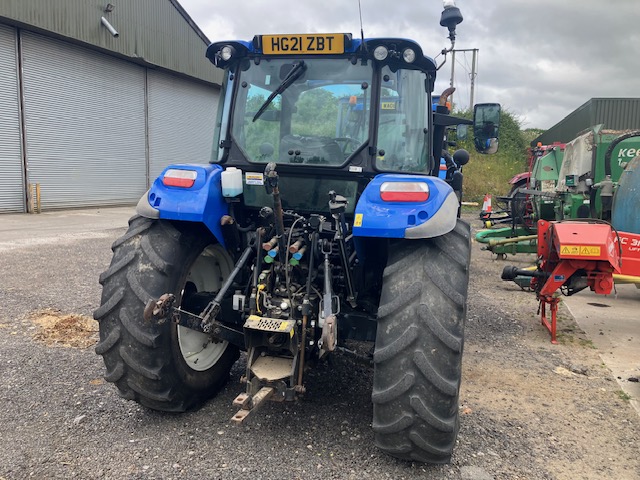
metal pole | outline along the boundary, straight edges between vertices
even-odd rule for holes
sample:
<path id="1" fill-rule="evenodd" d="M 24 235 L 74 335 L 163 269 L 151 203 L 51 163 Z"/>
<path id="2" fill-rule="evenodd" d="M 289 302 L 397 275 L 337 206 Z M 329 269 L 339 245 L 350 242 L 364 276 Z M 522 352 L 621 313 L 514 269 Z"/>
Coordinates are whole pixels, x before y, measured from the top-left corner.
<path id="1" fill-rule="evenodd" d="M 451 59 L 451 72 L 450 87 L 454 87 L 454 82 L 455 62 L 455 54 L 456 50 L 455 49 L 451 51 L 452 56 Z M 451 94 L 449 98 L 453 109 L 453 94 Z"/>
<path id="2" fill-rule="evenodd" d="M 476 72 L 477 57 L 478 49 L 476 48 L 472 50 L 473 54 L 472 59 L 472 69 L 470 83 L 470 109 L 472 109 L 474 105 L 474 92 Z"/>
<path id="3" fill-rule="evenodd" d="M 452 57 L 451 58 L 451 70 L 450 87 L 454 87 L 455 60 L 455 52 L 473 52 L 472 69 L 470 76 L 470 104 L 469 108 L 472 109 L 474 104 L 475 79 L 476 75 L 477 61 L 477 54 L 479 49 L 476 48 L 472 49 L 457 49 L 451 50 Z M 450 101 L 453 109 L 453 93 L 450 97 Z"/>
<path id="4" fill-rule="evenodd" d="M 27 213 L 34 213 L 33 208 L 32 186 L 29 182 L 29 169 L 26 127 L 26 121 L 25 106 L 26 102 L 25 95 L 24 77 L 23 46 L 23 34 L 22 29 L 16 29 L 17 41 L 16 49 L 19 98 L 18 104 L 20 120 L 19 119 L 21 150 L 23 185 L 27 187 L 26 192 L 26 209 Z"/>

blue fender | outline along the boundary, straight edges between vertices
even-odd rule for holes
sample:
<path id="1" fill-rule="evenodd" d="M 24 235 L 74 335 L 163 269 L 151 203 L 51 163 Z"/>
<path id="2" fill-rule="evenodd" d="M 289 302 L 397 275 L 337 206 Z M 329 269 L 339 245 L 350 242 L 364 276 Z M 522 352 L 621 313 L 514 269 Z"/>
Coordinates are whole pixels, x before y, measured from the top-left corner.
<path id="1" fill-rule="evenodd" d="M 150 189 L 140 200 L 136 209 L 138 214 L 150 218 L 203 223 L 213 234 L 221 245 L 225 248 L 220 222 L 222 216 L 228 214 L 228 206 L 223 198 L 220 179 L 223 169 L 220 165 L 186 164 L 168 165 L 154 182 Z M 164 185 L 162 180 L 165 172 L 170 169 L 189 170 L 197 172 L 197 176 L 192 187 L 180 187 Z"/>
<path id="2" fill-rule="evenodd" d="M 411 239 L 430 238 L 446 234 L 454 228 L 456 224 L 459 205 L 458 199 L 450 185 L 441 179 L 436 177 L 402 174 L 379 174 L 367 186 L 356 204 L 353 231 L 354 236 L 361 237 L 406 238 Z M 413 202 L 390 202 L 382 200 L 380 193 L 380 186 L 386 182 L 423 182 L 428 185 L 429 196 L 425 201 Z"/>

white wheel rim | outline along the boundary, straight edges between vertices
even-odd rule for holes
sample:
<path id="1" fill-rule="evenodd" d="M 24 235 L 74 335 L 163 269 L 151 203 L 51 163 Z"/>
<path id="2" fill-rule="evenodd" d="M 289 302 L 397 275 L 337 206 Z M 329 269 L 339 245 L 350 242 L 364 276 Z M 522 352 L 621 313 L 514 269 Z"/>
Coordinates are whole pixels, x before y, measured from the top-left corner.
<path id="1" fill-rule="evenodd" d="M 233 269 L 233 262 L 225 250 L 219 245 L 211 245 L 204 250 L 192 265 L 185 281 L 194 283 L 198 291 L 206 291 L 213 292 L 218 291 Z M 228 345 L 228 341 L 213 342 L 209 335 L 185 327 L 177 326 L 178 341 L 181 353 L 185 361 L 190 368 L 197 371 L 204 371 L 210 368 L 218 362 Z"/>

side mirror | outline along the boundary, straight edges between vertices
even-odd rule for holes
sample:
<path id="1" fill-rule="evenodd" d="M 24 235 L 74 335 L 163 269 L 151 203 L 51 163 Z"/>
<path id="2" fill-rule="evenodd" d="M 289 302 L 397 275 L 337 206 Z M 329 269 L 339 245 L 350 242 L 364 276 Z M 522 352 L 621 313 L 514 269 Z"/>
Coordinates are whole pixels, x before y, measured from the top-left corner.
<path id="1" fill-rule="evenodd" d="M 474 116 L 473 120 L 474 132 L 474 144 L 477 151 L 482 154 L 493 154 L 497 152 L 498 148 L 500 113 L 500 105 L 495 103 L 488 103 L 486 104 L 478 104 L 474 106 Z"/>
<path id="2" fill-rule="evenodd" d="M 463 124 L 456 126 L 456 138 L 461 141 L 467 140 L 468 136 L 468 125 Z"/>

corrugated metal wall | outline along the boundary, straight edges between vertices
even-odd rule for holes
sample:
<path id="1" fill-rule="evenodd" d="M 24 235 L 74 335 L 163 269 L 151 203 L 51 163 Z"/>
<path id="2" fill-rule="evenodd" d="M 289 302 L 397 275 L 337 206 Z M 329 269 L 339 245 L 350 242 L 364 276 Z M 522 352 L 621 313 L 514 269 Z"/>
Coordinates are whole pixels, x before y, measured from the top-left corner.
<path id="1" fill-rule="evenodd" d="M 149 174 L 152 182 L 169 163 L 206 163 L 210 161 L 218 99 L 218 94 L 210 88 L 169 74 L 149 70 L 147 78 L 148 86 L 149 167 Z"/>
<path id="2" fill-rule="evenodd" d="M 144 81 L 144 68 L 96 52 L 32 33 L 22 32 L 23 70 L 25 109 L 26 150 L 28 161 L 28 182 L 41 183 L 42 209 L 82 206 L 128 204 L 135 203 L 146 189 Z"/>
<path id="3" fill-rule="evenodd" d="M 113 11 L 105 12 L 106 1 L 72 0 L 1 0 L 0 5 L 0 16 L 14 22 L 37 27 L 64 37 L 82 42 L 126 56 L 135 62 L 148 63 L 219 85 L 222 81 L 222 71 L 214 67 L 205 57 L 207 42 L 206 38 L 175 0 L 140 0 L 110 1 L 114 6 Z M 101 16 L 105 17 L 119 33 L 118 38 L 114 38 L 101 23 Z"/>
<path id="4" fill-rule="evenodd" d="M 640 128 L 640 98 L 613 98 L 609 99 L 603 98 L 594 98 L 592 101 L 592 111 L 593 119 L 598 123 L 603 123 L 607 129 L 619 130 Z"/>
<path id="5" fill-rule="evenodd" d="M 26 211 L 26 183 L 40 183 L 43 209 L 129 204 L 134 204 L 164 167 L 171 162 L 208 162 L 210 155 L 219 89 L 213 84 L 221 82 L 221 73 L 204 57 L 207 40 L 176 0 L 132 0 L 111 2 L 115 7 L 112 12 L 105 12 L 106 3 L 83 0 L 58 0 L 51 2 L 36 0 L 0 0 L 0 213 Z M 99 21 L 104 14 L 120 33 L 115 39 Z M 25 111 L 20 112 L 22 91 Z"/>
<path id="6" fill-rule="evenodd" d="M 0 212 L 23 211 L 25 192 L 23 185 L 23 166 L 21 152 L 21 141 L 19 107 L 19 93 L 17 75 L 17 45 L 15 29 L 0 25 Z"/>
<path id="7" fill-rule="evenodd" d="M 554 142 L 568 142 L 577 137 L 578 133 L 592 126 L 604 124 L 606 129 L 622 130 L 629 129 L 640 129 L 640 98 L 593 98 L 588 101 L 544 133 L 532 141 L 532 147 L 538 142 L 545 144 L 550 144 Z"/>

